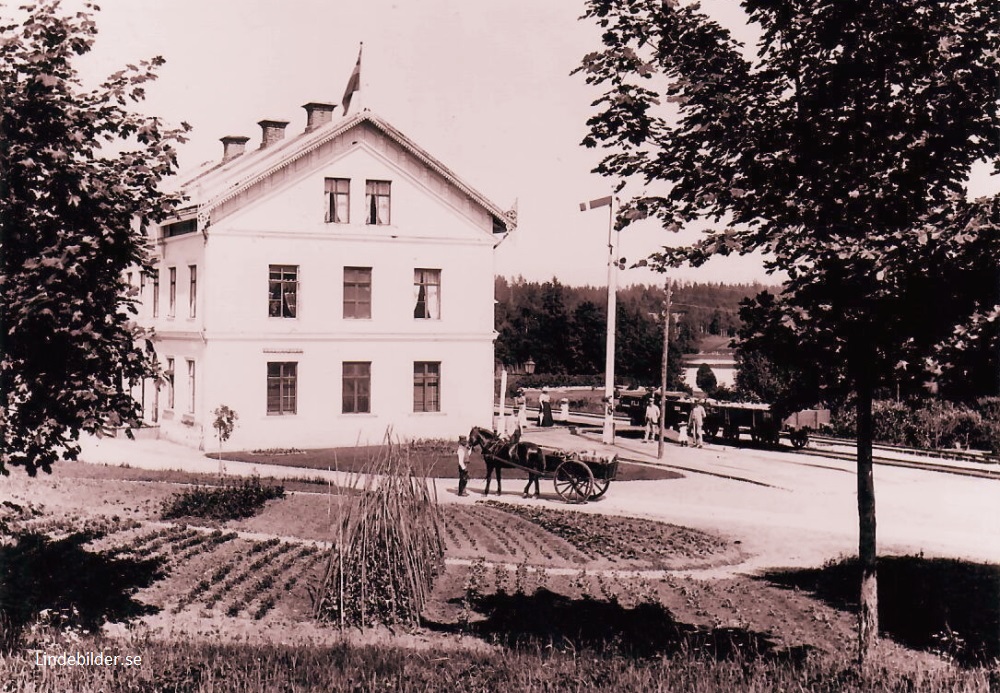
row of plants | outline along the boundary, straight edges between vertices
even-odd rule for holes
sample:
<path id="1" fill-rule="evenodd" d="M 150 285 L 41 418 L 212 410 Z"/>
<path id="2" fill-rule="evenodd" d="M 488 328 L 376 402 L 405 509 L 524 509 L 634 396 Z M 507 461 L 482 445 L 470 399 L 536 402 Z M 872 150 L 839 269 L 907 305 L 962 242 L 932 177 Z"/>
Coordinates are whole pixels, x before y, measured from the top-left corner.
<path id="1" fill-rule="evenodd" d="M 234 564 L 230 563 L 220 567 L 212 577 L 214 584 L 214 590 L 205 597 L 204 602 L 207 608 L 212 608 L 225 597 L 229 596 L 239 587 L 248 582 L 263 569 L 271 564 L 283 554 L 293 548 L 294 544 L 279 541 L 275 544 L 270 544 L 270 548 L 257 554 L 257 558 L 248 564 L 239 564 L 239 570 L 233 570 Z M 233 605 L 231 601 L 229 610 Z"/>
<path id="2" fill-rule="evenodd" d="M 447 505 L 442 510 L 445 516 L 444 531 L 450 553 L 457 554 L 468 553 L 483 554 L 499 560 L 516 561 L 535 556 L 542 557 L 547 563 L 557 559 L 566 564 L 579 564 L 587 562 L 589 557 L 550 534 L 544 526 L 488 507 L 493 502 L 471 506 Z"/>
<path id="3" fill-rule="evenodd" d="M 230 485 L 212 488 L 199 485 L 187 490 L 175 494 L 164 502 L 161 515 L 165 519 L 175 519 L 189 517 L 212 519 L 223 521 L 248 518 L 260 513 L 268 500 L 283 498 L 285 493 L 283 486 L 271 484 L 263 485 L 258 477 L 254 476 Z"/>
<path id="4" fill-rule="evenodd" d="M 635 561 L 658 567 L 675 567 L 678 561 L 687 563 L 720 555 L 732 549 L 725 540 L 699 531 L 673 525 L 634 518 L 562 511 L 534 506 L 513 505 L 496 501 L 485 501 L 487 506 L 515 515 L 538 525 L 568 542 L 592 559 L 601 558 L 612 562 Z"/>
<path id="5" fill-rule="evenodd" d="M 1000 397 L 984 397 L 969 405 L 939 400 L 879 400 L 873 403 L 874 440 L 880 443 L 929 449 L 976 449 L 1000 452 Z M 849 403 L 834 412 L 831 423 L 833 434 L 854 438 L 857 430 L 856 409 Z"/>
<path id="6" fill-rule="evenodd" d="M 276 603 L 275 589 L 280 585 L 281 576 L 291 572 L 302 558 L 311 554 L 311 547 L 298 546 L 291 543 L 283 543 L 277 551 L 273 553 L 266 566 L 260 566 L 252 571 L 258 578 L 247 586 L 242 594 L 235 594 L 226 611 L 228 616 L 235 616 L 244 610 L 250 611 L 258 619 L 263 617 Z M 251 606 L 255 600 L 259 600 L 257 611 L 251 611 Z"/>

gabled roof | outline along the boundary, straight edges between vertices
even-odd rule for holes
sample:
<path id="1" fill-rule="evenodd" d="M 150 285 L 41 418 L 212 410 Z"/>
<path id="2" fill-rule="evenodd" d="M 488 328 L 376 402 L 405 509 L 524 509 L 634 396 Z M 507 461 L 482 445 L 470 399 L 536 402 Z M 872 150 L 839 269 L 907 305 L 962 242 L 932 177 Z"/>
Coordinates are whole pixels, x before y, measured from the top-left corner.
<path id="1" fill-rule="evenodd" d="M 365 123 L 369 123 L 479 205 L 508 231 L 513 231 L 516 226 L 516 215 L 500 208 L 462 180 L 447 167 L 386 121 L 367 109 L 354 115 L 328 123 L 314 130 L 284 139 L 267 147 L 244 153 L 228 161 L 204 164 L 179 183 L 179 187 L 183 190 L 192 204 L 179 211 L 182 217 L 196 211 L 200 227 L 210 219 L 213 210 L 252 186 L 262 181 L 328 142 Z"/>

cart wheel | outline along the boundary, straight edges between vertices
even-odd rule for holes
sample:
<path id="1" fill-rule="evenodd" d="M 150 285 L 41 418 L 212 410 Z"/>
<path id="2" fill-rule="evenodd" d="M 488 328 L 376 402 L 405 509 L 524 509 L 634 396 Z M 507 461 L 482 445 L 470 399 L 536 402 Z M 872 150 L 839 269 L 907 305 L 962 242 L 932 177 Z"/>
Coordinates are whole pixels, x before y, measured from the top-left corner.
<path id="1" fill-rule="evenodd" d="M 592 492 L 588 500 L 596 500 L 602 497 L 607 491 L 610 486 L 611 480 L 609 479 L 597 479 L 595 478 L 593 483 Z"/>
<path id="2" fill-rule="evenodd" d="M 594 481 L 592 472 L 586 464 L 572 459 L 568 459 L 559 464 L 555 472 L 554 483 L 556 493 L 565 501 L 569 503 L 582 503 L 590 499 L 594 492 Z"/>

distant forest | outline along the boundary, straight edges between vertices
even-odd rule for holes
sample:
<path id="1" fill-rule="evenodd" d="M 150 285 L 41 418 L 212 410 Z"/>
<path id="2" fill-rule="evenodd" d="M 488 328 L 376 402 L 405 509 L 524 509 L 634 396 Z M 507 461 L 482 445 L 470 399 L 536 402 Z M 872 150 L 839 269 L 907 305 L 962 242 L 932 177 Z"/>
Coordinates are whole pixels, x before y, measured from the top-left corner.
<path id="1" fill-rule="evenodd" d="M 498 277 L 495 282 L 497 340 L 495 353 L 498 363 L 515 370 L 530 358 L 535 362 L 535 373 L 585 375 L 603 373 L 605 363 L 607 287 L 578 287 L 562 285 L 556 278 L 542 283 Z M 735 337 L 740 325 L 738 312 L 740 300 L 767 290 L 776 291 L 775 287 L 759 284 L 676 283 L 672 296 L 668 388 L 681 381 L 680 356 L 685 353 L 697 353 L 702 342 L 726 345 L 726 337 Z M 664 286 L 634 285 L 619 289 L 617 299 L 616 379 L 622 382 L 653 384 L 660 382 L 665 294 Z"/>

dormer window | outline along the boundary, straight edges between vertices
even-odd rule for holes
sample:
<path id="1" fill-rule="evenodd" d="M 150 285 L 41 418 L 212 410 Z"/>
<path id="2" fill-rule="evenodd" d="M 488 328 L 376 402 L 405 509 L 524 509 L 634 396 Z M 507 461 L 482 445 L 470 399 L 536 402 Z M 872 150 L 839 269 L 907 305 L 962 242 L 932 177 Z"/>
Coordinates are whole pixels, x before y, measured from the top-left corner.
<path id="1" fill-rule="evenodd" d="M 390 191 L 391 181 L 367 180 L 366 185 L 366 223 L 370 225 L 390 225 Z"/>

